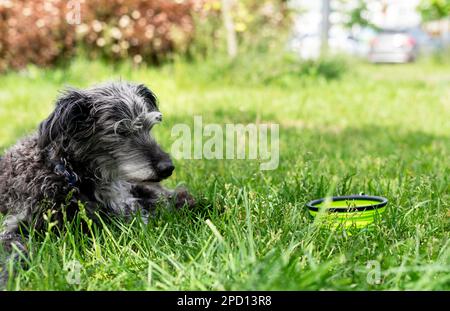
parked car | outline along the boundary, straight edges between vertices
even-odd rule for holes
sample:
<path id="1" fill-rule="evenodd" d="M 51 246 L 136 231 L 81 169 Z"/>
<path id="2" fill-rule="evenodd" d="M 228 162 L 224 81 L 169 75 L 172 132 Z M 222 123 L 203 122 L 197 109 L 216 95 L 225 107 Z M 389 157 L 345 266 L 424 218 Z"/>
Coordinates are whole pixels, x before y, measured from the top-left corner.
<path id="1" fill-rule="evenodd" d="M 405 63 L 414 61 L 419 54 L 420 49 L 421 51 L 429 53 L 435 46 L 433 40 L 423 31 L 417 28 L 410 29 L 406 29 L 402 30 L 394 29 L 391 30 L 387 29 L 381 31 L 372 40 L 368 57 L 371 62 L 376 63 Z"/>
<path id="2" fill-rule="evenodd" d="M 365 41 L 358 39 L 347 33 L 330 33 L 328 40 L 329 49 L 331 53 L 342 53 L 357 56 L 364 57 L 367 55 L 368 45 Z M 288 49 L 298 54 L 302 59 L 316 59 L 320 57 L 321 45 L 321 38 L 319 33 L 310 33 L 308 34 L 304 34 L 300 36 L 293 36 L 288 43 Z"/>

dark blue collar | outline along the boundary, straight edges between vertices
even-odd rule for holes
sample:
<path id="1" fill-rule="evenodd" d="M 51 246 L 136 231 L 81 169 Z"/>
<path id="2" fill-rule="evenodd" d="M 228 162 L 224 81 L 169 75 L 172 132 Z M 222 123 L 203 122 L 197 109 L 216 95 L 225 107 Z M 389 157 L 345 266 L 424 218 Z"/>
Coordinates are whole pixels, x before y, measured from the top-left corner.
<path id="1" fill-rule="evenodd" d="M 55 173 L 60 176 L 64 176 L 65 179 L 69 186 L 74 187 L 75 187 L 77 182 L 79 179 L 77 175 L 73 171 L 71 167 L 64 158 L 60 158 L 62 159 L 60 161 L 56 163 L 54 170 Z"/>

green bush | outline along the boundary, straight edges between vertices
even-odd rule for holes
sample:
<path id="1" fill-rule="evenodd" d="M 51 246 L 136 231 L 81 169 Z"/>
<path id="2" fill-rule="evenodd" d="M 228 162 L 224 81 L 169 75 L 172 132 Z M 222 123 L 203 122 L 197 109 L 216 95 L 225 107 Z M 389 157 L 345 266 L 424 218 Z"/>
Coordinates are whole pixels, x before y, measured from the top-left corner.
<path id="1" fill-rule="evenodd" d="M 187 55 L 194 59 L 203 59 L 207 56 L 225 54 L 225 36 L 221 13 L 221 0 L 80 0 L 79 2 L 60 0 L 49 1 L 45 0 L 2 0 L 0 4 L 0 71 L 25 68 L 29 64 L 44 66 L 54 65 L 72 58 L 75 54 L 87 56 L 92 59 L 98 58 L 113 62 L 128 60 L 136 64 L 155 64 L 174 57 Z M 290 26 L 289 12 L 283 0 L 269 1 L 244 0 L 234 2 L 232 10 L 241 55 L 266 52 L 282 46 L 283 35 Z M 247 61 L 247 56 L 237 62 Z M 226 66 L 241 66 L 227 63 Z"/>
<path id="2" fill-rule="evenodd" d="M 196 62 L 194 71 L 186 76 L 185 71 L 193 71 L 193 66 L 186 66 L 185 62 L 180 62 L 177 66 L 177 70 L 180 74 L 176 75 L 178 82 L 183 83 L 190 84 L 190 81 L 179 81 L 189 76 L 196 75 L 197 82 L 207 84 L 214 83 L 236 85 L 276 85 L 283 86 L 295 84 L 302 80 L 312 78 L 330 80 L 339 78 L 347 71 L 348 63 L 347 59 L 340 57 L 329 57 L 316 60 L 302 60 L 296 55 L 277 50 L 261 53 L 256 51 L 247 53 L 240 55 L 235 59 L 231 60 L 224 55 L 220 55 Z"/>
<path id="3" fill-rule="evenodd" d="M 175 52 L 185 53 L 192 40 L 194 27 L 192 15 L 195 0 L 179 1 L 155 0 L 150 1 L 142 0 L 89 0 L 84 6 L 84 16 L 83 23 L 77 26 L 78 37 L 88 55 L 94 58 L 100 57 L 110 60 L 132 59 L 136 63 L 158 63 Z"/>
<path id="4" fill-rule="evenodd" d="M 233 2 L 232 13 L 240 54 L 251 52 L 265 52 L 278 46 L 290 29 L 291 23 L 291 11 L 287 8 L 286 1 L 282 0 L 242 0 Z M 203 0 L 194 15 L 195 23 L 195 35 L 190 50 L 190 54 L 201 58 L 205 58 L 226 52 L 226 34 L 222 23 L 221 10 L 221 0 Z"/>
<path id="5" fill-rule="evenodd" d="M 46 66 L 58 63 L 59 61 L 68 59 L 74 54 L 75 40 L 75 34 L 74 27 L 66 21 L 65 17 L 68 11 L 68 7 L 66 1 L 58 0 L 51 1 L 37 0 L 20 0 L 16 1 L 6 0 L 0 2 L 0 71 L 11 69 L 20 69 L 31 63 L 41 66 Z"/>

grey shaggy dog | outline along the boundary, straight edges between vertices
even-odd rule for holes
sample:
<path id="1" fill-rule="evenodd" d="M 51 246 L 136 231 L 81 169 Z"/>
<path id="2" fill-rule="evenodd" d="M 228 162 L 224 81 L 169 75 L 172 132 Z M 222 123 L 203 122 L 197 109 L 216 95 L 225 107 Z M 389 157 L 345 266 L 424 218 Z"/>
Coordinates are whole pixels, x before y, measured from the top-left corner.
<path id="1" fill-rule="evenodd" d="M 128 218 L 139 212 L 144 221 L 155 207 L 160 203 L 177 207 L 194 205 L 194 200 L 185 189 L 169 190 L 158 183 L 172 174 L 174 167 L 169 155 L 163 151 L 150 134 L 152 127 L 162 121 L 162 116 L 157 107 L 157 100 L 153 92 L 144 85 L 121 81 L 107 83 L 83 90 L 70 88 L 64 91 L 58 99 L 54 110 L 47 119 L 41 123 L 37 132 L 21 140 L 6 152 L 0 160 L 0 213 L 5 214 L 0 238 L 0 242 L 7 251 L 11 251 L 14 244 L 19 250 L 27 251 L 20 240 L 19 229 L 20 225 L 42 227 L 44 213 L 51 208 L 55 213 L 54 217 L 61 224 L 64 214 L 72 217 L 79 210 L 78 202 L 82 202 L 89 216 L 95 217 L 96 212 L 122 216 Z"/>

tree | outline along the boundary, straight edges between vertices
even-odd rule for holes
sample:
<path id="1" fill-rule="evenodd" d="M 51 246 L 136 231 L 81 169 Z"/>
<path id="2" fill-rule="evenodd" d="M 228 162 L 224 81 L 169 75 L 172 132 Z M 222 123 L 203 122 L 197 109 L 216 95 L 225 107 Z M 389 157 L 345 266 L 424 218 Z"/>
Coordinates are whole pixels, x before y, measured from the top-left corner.
<path id="1" fill-rule="evenodd" d="M 370 22 L 368 18 L 367 19 L 368 14 L 367 1 L 360 1 L 362 0 L 358 1 L 356 6 L 350 11 L 348 16 L 349 18 L 347 22 L 345 24 L 346 27 L 350 28 L 354 26 L 358 26 L 363 28 L 365 27 L 376 28 L 374 24 Z"/>
<path id="2" fill-rule="evenodd" d="M 228 54 L 230 58 L 235 58 L 237 55 L 237 39 L 235 27 L 233 19 L 231 12 L 232 0 L 222 0 L 222 15 L 226 32 L 227 44 L 227 48 Z"/>
<path id="3" fill-rule="evenodd" d="M 321 56 L 325 56 L 328 52 L 328 42 L 329 36 L 330 22 L 329 17 L 331 9 L 330 4 L 330 0 L 322 0 L 322 7 L 321 11 L 322 16 L 321 27 Z"/>
<path id="4" fill-rule="evenodd" d="M 437 20 L 450 17 L 450 0 L 422 0 L 418 8 L 418 9 L 421 14 L 423 20 L 426 21 Z"/>

